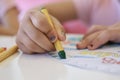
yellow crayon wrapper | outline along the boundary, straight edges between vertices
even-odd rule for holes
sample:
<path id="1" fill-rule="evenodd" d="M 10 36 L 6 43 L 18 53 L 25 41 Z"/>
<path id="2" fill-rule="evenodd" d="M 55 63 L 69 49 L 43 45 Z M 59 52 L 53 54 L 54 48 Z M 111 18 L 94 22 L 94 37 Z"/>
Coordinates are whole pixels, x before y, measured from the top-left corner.
<path id="1" fill-rule="evenodd" d="M 60 41 L 58 39 L 54 44 L 57 51 L 58 51 L 58 55 L 59 55 L 61 59 L 65 59 L 66 57 L 64 50 Z M 51 25 L 52 29 L 55 29 L 54 23 L 53 22 L 47 10 L 48 9 L 42 8 L 41 10 L 42 14 L 43 12 L 44 14 L 47 18 L 50 25 Z"/>
<path id="2" fill-rule="evenodd" d="M 12 47 L 7 50 L 2 52 L 1 54 L 0 52 L 0 62 L 4 60 L 10 56 L 17 52 L 18 48 L 16 44 L 15 46 Z"/>
<path id="3" fill-rule="evenodd" d="M 57 51 L 61 51 L 64 50 L 60 41 L 58 39 L 54 44 Z"/>
<path id="4" fill-rule="evenodd" d="M 0 49 L 0 53 L 6 50 L 6 48 L 5 47 L 1 47 Z"/>
<path id="5" fill-rule="evenodd" d="M 53 22 L 47 10 L 48 9 L 43 8 L 42 7 L 41 12 L 44 13 L 47 18 L 49 23 L 54 30 L 55 28 Z"/>
<path id="6" fill-rule="evenodd" d="M 48 20 L 48 21 L 53 29 L 55 29 L 53 22 L 50 16 L 49 15 L 48 11 L 46 10 L 48 9 L 43 8 L 41 11 L 45 14 Z M 64 50 L 62 46 L 60 41 L 58 39 L 54 44 L 57 51 L 59 51 Z"/>

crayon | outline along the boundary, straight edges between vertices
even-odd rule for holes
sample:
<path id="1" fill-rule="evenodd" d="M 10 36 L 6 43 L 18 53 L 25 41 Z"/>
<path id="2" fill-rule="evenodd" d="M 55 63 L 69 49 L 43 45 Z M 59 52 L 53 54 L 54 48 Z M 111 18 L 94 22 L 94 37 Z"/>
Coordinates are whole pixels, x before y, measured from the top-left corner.
<path id="1" fill-rule="evenodd" d="M 57 39 L 55 43 L 54 44 L 55 47 L 58 52 L 59 57 L 62 59 L 66 59 L 66 55 L 61 43 L 58 39 Z M 50 25 L 51 25 L 52 29 L 55 29 L 55 27 L 51 18 L 49 15 L 48 11 L 46 10 L 48 9 L 42 8 L 41 11 L 47 18 Z"/>
<path id="2" fill-rule="evenodd" d="M 0 53 L 0 62 L 4 60 L 10 56 L 17 52 L 18 48 L 16 44 L 15 46 L 13 46 L 7 50 Z"/>
<path id="3" fill-rule="evenodd" d="M 6 48 L 5 47 L 1 47 L 0 49 L 0 53 L 6 50 Z"/>

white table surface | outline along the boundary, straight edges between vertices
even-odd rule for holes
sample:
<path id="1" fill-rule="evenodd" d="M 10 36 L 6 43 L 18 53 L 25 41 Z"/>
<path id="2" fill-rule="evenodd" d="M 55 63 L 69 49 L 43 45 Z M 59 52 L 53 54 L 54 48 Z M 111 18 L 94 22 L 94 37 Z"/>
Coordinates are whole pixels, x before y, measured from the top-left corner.
<path id="1" fill-rule="evenodd" d="M 54 59 L 50 57 L 46 55 L 48 54 L 42 55 L 38 54 L 34 55 L 29 55 L 20 53 L 16 53 L 16 54 L 12 56 L 0 63 L 0 80 L 120 80 L 120 75 L 118 75 L 106 73 L 95 71 L 88 70 L 77 68 L 60 63 L 55 59 Z M 8 48 L 14 44 L 15 44 L 15 37 L 3 36 L 1 36 L 0 39 L 0 47 L 3 46 L 7 46 Z"/>

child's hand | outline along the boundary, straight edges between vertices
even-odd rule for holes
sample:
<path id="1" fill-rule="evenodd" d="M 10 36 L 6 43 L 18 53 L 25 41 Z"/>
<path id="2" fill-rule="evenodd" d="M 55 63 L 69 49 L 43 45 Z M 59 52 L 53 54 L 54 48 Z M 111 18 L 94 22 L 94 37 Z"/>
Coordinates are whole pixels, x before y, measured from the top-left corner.
<path id="1" fill-rule="evenodd" d="M 81 42 L 77 44 L 77 48 L 81 49 L 86 48 L 91 49 L 91 50 L 95 49 L 108 42 L 108 41 L 119 42 L 120 42 L 120 25 L 118 24 L 115 25 L 107 27 L 103 26 L 97 26 L 91 27 L 87 34 L 86 34 Z"/>
<path id="2" fill-rule="evenodd" d="M 58 39 L 62 41 L 65 40 L 65 32 L 62 26 L 58 20 L 51 16 L 52 19 L 54 23 L 56 30 L 52 29 L 52 28 L 48 22 L 46 16 L 39 11 L 37 10 L 32 10 L 27 13 L 25 15 L 20 24 L 20 27 L 18 32 L 16 41 L 18 45 L 18 46 L 23 52 L 27 53 L 31 53 L 35 52 L 40 53 L 47 52 L 55 50 L 53 43 L 57 40 L 55 39 Z"/>

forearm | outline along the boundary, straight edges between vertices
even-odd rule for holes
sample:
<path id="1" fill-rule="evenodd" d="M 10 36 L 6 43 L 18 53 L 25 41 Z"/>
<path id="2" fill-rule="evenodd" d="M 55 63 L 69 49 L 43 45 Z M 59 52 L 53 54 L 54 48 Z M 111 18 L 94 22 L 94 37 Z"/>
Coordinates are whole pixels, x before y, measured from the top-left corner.
<path id="1" fill-rule="evenodd" d="M 10 29 L 5 27 L 2 25 L 0 25 L 0 35 L 12 35 L 13 33 Z"/>
<path id="2" fill-rule="evenodd" d="M 19 24 L 18 21 L 18 11 L 15 7 L 11 9 L 7 11 L 7 12 L 2 20 L 3 20 L 3 26 L 4 26 L 10 30 L 12 30 L 12 32 L 10 32 L 10 35 L 16 34 L 18 29 Z"/>
<path id="3" fill-rule="evenodd" d="M 69 0 L 65 1 L 57 3 L 49 4 L 48 4 L 44 6 L 48 9 L 49 13 L 55 17 L 62 22 L 69 20 L 76 19 L 77 17 L 77 16 L 74 4 L 72 0 Z"/>

